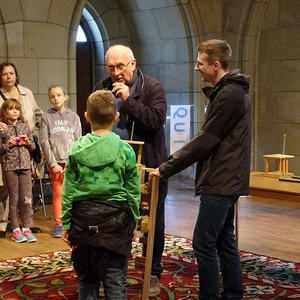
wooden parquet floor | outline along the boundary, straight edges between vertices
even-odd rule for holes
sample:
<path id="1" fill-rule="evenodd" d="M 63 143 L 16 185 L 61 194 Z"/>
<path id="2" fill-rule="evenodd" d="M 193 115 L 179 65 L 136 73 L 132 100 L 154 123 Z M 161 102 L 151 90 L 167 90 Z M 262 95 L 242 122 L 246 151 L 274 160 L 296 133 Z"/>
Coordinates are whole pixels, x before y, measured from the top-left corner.
<path id="1" fill-rule="evenodd" d="M 238 215 L 239 249 L 265 255 L 271 256 L 296 262 L 300 262 L 300 201 L 284 200 L 251 196 L 249 197 L 240 197 L 238 204 Z M 172 234 L 189 238 L 192 238 L 194 225 L 198 214 L 199 204 L 199 200 L 194 197 L 194 190 L 191 183 L 185 183 L 178 181 L 174 182 L 170 181 L 169 186 L 169 193 L 166 202 L 166 232 Z"/>
<path id="2" fill-rule="evenodd" d="M 239 202 L 239 249 L 244 250 L 288 260 L 300 263 L 300 202 L 258 197 L 240 197 Z M 199 201 L 194 198 L 194 190 L 190 182 L 186 182 L 170 180 L 169 187 L 169 193 L 165 204 L 166 226 L 165 232 L 171 234 L 188 238 L 192 238 L 194 226 L 197 217 L 199 205 Z M 34 215 L 34 226 L 40 227 L 43 232 L 36 235 L 39 240 L 35 243 L 16 243 L 11 240 L 9 233 L 5 239 L 0 238 L 0 260 L 15 258 L 40 254 L 69 248 L 61 239 L 52 237 L 53 219 L 47 220 L 44 216 L 41 208 Z M 51 215 L 52 205 L 47 205 L 47 214 Z"/>

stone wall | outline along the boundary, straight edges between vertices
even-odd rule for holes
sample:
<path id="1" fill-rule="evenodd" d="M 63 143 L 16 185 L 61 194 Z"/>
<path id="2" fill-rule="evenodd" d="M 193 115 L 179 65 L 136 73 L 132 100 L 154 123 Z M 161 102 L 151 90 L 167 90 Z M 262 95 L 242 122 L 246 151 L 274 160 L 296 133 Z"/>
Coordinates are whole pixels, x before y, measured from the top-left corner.
<path id="1" fill-rule="evenodd" d="M 48 87 L 52 84 L 59 84 L 66 88 L 71 99 L 69 105 L 72 108 L 76 110 L 76 53 L 74 50 L 76 45 L 75 40 L 77 28 L 85 2 L 84 0 L 73 1 L 47 0 L 36 1 L 34 0 L 0 0 L 0 40 L 1 44 L 0 57 L 0 61 L 11 61 L 16 65 L 20 78 L 20 84 L 25 86 L 31 89 L 40 107 L 44 110 L 49 109 L 49 104 L 47 94 Z"/>
<path id="2" fill-rule="evenodd" d="M 257 130 L 257 157 L 258 155 L 257 169 L 262 169 L 262 154 L 282 153 L 283 149 L 283 135 L 286 134 L 286 144 L 285 153 L 295 155 L 297 158 L 289 160 L 289 170 L 300 175 L 300 63 L 300 42 L 299 38 L 300 34 L 300 1 L 287 1 L 277 0 L 270 2 L 263 21 L 259 43 L 259 51 L 257 67 L 257 118 L 256 122 Z"/>

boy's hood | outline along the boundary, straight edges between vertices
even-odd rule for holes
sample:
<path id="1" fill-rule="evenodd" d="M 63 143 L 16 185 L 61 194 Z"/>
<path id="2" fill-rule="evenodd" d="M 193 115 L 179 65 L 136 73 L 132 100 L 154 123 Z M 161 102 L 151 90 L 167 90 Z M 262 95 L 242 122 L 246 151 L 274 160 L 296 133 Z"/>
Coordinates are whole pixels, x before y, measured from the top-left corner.
<path id="1" fill-rule="evenodd" d="M 112 132 L 104 136 L 100 136 L 93 134 L 88 134 L 80 138 L 73 146 L 71 150 L 69 155 L 73 157 L 77 162 L 88 167 L 101 167 L 109 164 L 115 161 L 117 157 L 119 150 L 120 137 Z"/>

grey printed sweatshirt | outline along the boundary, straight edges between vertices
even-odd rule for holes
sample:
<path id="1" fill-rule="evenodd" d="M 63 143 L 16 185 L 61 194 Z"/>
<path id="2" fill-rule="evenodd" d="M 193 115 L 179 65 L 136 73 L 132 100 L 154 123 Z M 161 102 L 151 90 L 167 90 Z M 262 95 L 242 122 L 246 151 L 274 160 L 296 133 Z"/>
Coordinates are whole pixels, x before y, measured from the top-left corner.
<path id="1" fill-rule="evenodd" d="M 39 140 L 47 162 L 52 168 L 58 164 L 56 163 L 65 163 L 70 149 L 72 145 L 82 134 L 81 124 L 79 116 L 75 112 L 68 108 L 61 112 L 58 111 L 51 107 L 47 112 L 43 113 L 41 122 L 40 133 L 40 138 Z"/>

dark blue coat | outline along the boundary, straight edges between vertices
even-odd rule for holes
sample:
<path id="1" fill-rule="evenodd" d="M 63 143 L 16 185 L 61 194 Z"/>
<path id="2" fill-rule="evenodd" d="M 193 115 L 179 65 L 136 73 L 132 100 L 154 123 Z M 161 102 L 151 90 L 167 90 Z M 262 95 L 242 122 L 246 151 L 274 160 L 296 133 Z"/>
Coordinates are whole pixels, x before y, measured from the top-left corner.
<path id="1" fill-rule="evenodd" d="M 151 168 L 156 168 L 167 159 L 166 138 L 165 140 L 164 124 L 166 119 L 167 105 L 165 91 L 161 83 L 155 78 L 145 75 L 138 69 L 137 74 L 137 78 L 138 80 L 135 92 L 124 102 L 120 110 L 120 119 L 124 114 L 127 120 L 126 127 L 130 133 L 134 122 L 133 141 L 144 141 L 142 156 L 142 164 Z M 113 82 L 109 76 L 95 86 L 93 90 L 105 89 L 112 90 L 112 86 Z"/>

